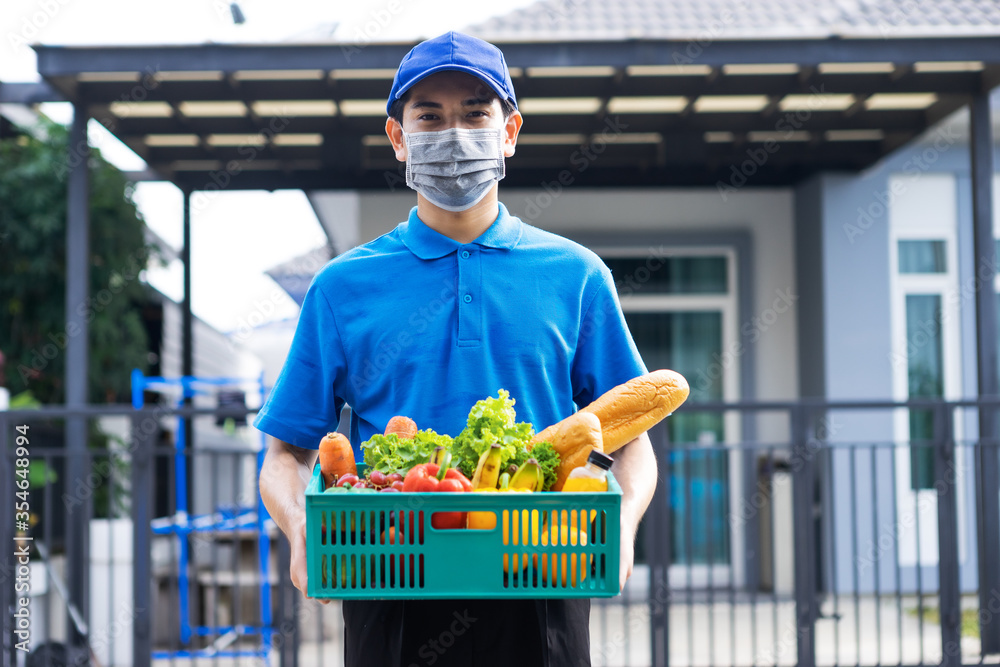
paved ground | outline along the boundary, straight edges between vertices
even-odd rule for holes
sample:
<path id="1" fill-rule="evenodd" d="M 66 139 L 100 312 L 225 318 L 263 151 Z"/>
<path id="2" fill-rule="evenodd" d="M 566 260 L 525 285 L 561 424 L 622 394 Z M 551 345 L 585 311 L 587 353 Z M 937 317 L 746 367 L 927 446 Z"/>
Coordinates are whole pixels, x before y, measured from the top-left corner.
<path id="1" fill-rule="evenodd" d="M 794 667 L 797 648 L 793 600 L 761 595 L 719 593 L 711 597 L 703 591 L 689 596 L 677 591 L 672 598 L 669 616 L 669 646 L 671 667 L 756 666 Z M 875 597 L 825 599 L 816 628 L 817 663 L 820 667 L 886 665 L 931 665 L 941 663 L 940 627 L 926 614 L 922 625 L 915 597 Z M 595 602 L 591 619 L 591 646 L 594 667 L 644 667 L 651 664 L 649 608 L 641 596 L 646 584 L 639 575 L 626 596 Z M 299 661 L 300 667 L 337 667 L 342 665 L 342 621 L 339 603 L 324 605 L 306 601 L 300 608 L 300 643 Z M 266 663 L 245 658 L 239 661 L 226 659 L 177 661 L 173 664 L 212 667 L 255 667 Z M 964 664 L 980 663 L 978 639 L 965 637 L 961 649 Z M 984 664 L 1000 664 L 1000 655 L 984 658 Z M 923 602 L 927 608 L 936 606 L 933 596 Z M 962 604 L 973 607 L 976 599 L 966 598 Z M 166 660 L 154 663 L 160 667 L 172 664 Z"/>

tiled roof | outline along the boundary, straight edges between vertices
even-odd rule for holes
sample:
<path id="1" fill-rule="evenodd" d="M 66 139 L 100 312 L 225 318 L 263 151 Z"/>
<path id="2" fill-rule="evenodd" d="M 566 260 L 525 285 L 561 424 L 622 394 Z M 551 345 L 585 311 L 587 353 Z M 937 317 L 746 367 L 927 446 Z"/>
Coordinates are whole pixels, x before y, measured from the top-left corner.
<path id="1" fill-rule="evenodd" d="M 1000 35 L 1000 3 L 995 0 L 542 0 L 529 6 L 469 27 L 467 32 L 492 41 L 660 39 L 712 39 L 863 37 L 920 37 L 974 35 Z"/>

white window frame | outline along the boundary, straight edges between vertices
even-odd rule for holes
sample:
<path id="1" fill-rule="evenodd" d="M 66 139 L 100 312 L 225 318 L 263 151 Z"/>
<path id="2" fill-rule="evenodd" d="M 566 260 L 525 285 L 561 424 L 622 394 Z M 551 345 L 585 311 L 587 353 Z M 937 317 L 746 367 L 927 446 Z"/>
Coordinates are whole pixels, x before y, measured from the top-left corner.
<path id="1" fill-rule="evenodd" d="M 943 374 L 943 399 L 956 401 L 962 397 L 961 296 L 958 275 L 958 242 L 955 216 L 950 220 L 920 220 L 901 222 L 889 225 L 889 243 L 891 346 L 890 363 L 892 368 L 893 400 L 902 401 L 909 399 L 908 372 L 908 349 L 906 327 L 906 297 L 910 295 L 938 295 L 941 300 L 941 338 Z M 895 447 L 896 498 L 898 537 L 898 566 L 913 567 L 917 565 L 917 540 L 919 535 L 919 564 L 924 567 L 938 564 L 937 491 L 933 489 L 911 490 L 911 460 L 908 446 L 900 444 Z M 946 271 L 934 274 L 899 273 L 899 241 L 940 240 L 945 242 Z M 959 562 L 965 562 L 966 524 L 963 466 L 956 466 L 956 483 L 958 506 Z M 900 409 L 893 412 L 894 440 L 898 443 L 909 442 L 909 410 Z M 963 431 L 962 419 L 954 419 L 954 438 L 961 440 Z"/>

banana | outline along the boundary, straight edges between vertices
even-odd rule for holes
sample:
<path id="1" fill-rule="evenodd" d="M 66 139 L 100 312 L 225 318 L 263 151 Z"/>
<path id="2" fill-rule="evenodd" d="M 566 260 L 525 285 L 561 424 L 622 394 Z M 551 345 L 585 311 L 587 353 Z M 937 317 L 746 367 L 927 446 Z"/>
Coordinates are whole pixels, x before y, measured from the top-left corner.
<path id="1" fill-rule="evenodd" d="M 531 458 L 519 467 L 516 473 L 511 479 L 509 485 L 511 489 L 527 489 L 534 492 L 541 492 L 544 485 L 544 474 L 536 459 Z"/>
<path id="2" fill-rule="evenodd" d="M 431 458 L 429 462 L 440 466 L 444 462 L 444 457 L 447 452 L 446 448 L 442 446 L 439 446 L 434 448 Z"/>
<path id="3" fill-rule="evenodd" d="M 492 489 L 496 489 L 500 471 L 500 462 L 502 454 L 502 447 L 498 444 L 493 444 L 489 449 L 483 452 L 479 459 L 473 478 L 471 482 L 473 490 L 483 488 Z"/>

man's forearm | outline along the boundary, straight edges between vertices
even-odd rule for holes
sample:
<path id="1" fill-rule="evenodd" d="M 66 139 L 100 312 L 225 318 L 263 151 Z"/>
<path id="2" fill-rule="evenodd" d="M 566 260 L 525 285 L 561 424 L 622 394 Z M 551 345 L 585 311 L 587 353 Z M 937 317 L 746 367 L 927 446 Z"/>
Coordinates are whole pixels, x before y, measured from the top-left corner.
<path id="1" fill-rule="evenodd" d="M 622 529 L 635 531 L 653 497 L 657 481 L 657 468 L 656 459 L 648 435 L 644 433 L 639 437 L 625 445 L 613 454 L 615 461 L 611 468 L 623 491 L 622 502 Z"/>
<path id="2" fill-rule="evenodd" d="M 304 505 L 305 491 L 318 453 L 293 446 L 271 437 L 270 445 L 262 465 L 259 483 L 262 500 L 269 513 L 281 530 L 288 536 L 293 523 L 304 519 Z"/>

